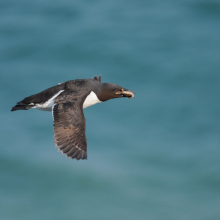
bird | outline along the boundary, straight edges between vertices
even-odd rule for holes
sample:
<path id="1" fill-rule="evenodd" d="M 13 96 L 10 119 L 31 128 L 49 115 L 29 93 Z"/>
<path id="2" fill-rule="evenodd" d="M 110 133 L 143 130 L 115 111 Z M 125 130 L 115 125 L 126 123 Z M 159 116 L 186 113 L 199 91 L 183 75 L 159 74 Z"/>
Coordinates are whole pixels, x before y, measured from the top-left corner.
<path id="1" fill-rule="evenodd" d="M 134 98 L 134 91 L 126 89 L 114 83 L 103 83 L 100 76 L 96 77 L 89 79 L 82 79 L 70 80 L 49 88 L 43 91 L 25 98 L 12 107 L 11 111 L 21 110 L 36 109 L 44 111 L 52 111 L 53 121 L 54 142 L 59 151 L 60 151 L 68 157 L 78 160 L 83 159 L 81 160 L 87 159 L 87 141 L 85 133 L 86 127 L 86 121 L 84 116 L 83 109 L 98 103 L 104 102 L 111 99 L 125 97 L 130 98 Z"/>

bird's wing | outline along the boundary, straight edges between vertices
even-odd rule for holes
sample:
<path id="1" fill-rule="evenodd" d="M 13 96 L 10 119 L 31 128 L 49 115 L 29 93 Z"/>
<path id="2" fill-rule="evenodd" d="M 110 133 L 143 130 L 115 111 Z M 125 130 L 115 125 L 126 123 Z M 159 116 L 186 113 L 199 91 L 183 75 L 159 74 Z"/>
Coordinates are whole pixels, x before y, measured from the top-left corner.
<path id="1" fill-rule="evenodd" d="M 87 159 L 87 142 L 85 132 L 86 123 L 82 107 L 78 102 L 69 102 L 65 103 L 56 104 L 53 106 L 54 132 L 55 132 L 54 137 L 54 141 L 57 147 L 65 154 L 73 159 Z"/>

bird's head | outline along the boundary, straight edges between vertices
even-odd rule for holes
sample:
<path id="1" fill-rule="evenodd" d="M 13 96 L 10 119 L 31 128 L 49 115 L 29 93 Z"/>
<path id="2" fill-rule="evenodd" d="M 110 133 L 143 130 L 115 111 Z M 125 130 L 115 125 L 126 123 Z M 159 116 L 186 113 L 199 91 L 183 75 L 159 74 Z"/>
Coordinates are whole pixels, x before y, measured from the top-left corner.
<path id="1" fill-rule="evenodd" d="M 134 92 L 132 91 L 115 84 L 111 83 L 102 83 L 102 87 L 101 88 L 98 92 L 98 97 L 100 101 L 106 101 L 110 99 L 117 98 L 125 97 L 130 98 L 134 98 Z"/>

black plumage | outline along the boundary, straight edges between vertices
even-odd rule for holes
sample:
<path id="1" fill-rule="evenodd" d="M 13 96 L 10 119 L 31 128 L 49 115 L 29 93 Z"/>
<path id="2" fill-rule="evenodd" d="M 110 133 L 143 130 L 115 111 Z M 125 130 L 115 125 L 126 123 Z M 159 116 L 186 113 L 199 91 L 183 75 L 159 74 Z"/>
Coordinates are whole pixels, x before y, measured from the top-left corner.
<path id="1" fill-rule="evenodd" d="M 84 116 L 83 109 L 99 102 L 103 102 L 115 98 L 123 97 L 134 98 L 134 92 L 112 83 L 101 83 L 101 76 L 95 76 L 94 79 L 87 79 L 71 80 L 49 88 L 41 92 L 26 98 L 16 104 L 10 111 L 23 110 L 27 110 L 31 108 L 36 108 L 41 110 L 52 111 L 53 119 L 54 143 L 62 152 L 73 159 L 87 159 L 87 142 L 85 133 L 86 127 L 86 121 Z"/>

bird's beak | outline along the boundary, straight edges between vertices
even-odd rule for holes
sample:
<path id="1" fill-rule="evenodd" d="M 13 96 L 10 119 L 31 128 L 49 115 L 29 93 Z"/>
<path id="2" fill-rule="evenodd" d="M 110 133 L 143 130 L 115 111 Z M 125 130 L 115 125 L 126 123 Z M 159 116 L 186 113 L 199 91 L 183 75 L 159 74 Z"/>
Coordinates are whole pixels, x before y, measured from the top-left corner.
<path id="1" fill-rule="evenodd" d="M 122 96 L 122 97 L 133 98 L 134 98 L 134 93 L 136 93 L 130 90 L 124 89 L 122 89 L 119 91 L 115 93 L 118 94 Z"/>

